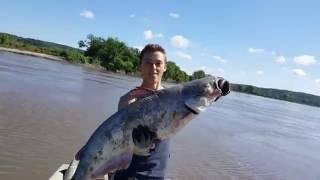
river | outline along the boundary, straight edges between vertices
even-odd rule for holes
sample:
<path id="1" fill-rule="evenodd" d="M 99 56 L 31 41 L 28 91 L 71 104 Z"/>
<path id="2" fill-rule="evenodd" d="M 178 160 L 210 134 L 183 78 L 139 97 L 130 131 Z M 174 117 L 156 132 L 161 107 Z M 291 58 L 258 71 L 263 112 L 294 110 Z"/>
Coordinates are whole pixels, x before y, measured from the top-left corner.
<path id="1" fill-rule="evenodd" d="M 119 97 L 142 82 L 139 78 L 131 77 L 96 71 L 88 68 L 67 63 L 0 51 L 0 179 L 6 180 L 21 179 L 30 179 L 37 180 L 48 179 L 57 168 L 63 163 L 68 163 L 73 157 L 75 153 L 87 140 L 93 131 L 108 117 L 116 111 Z M 167 176 L 168 179 L 269 179 L 312 180 L 320 179 L 320 108 L 313 107 L 260 97 L 233 92 L 229 96 L 225 97 L 196 118 L 184 129 L 173 138 L 171 144 L 171 154 Z"/>

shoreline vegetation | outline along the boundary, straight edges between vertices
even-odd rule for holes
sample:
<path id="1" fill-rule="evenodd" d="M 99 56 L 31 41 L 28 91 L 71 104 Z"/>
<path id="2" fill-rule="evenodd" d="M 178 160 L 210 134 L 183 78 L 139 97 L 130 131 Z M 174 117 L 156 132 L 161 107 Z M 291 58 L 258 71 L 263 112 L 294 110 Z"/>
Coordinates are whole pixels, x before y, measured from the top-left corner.
<path id="1" fill-rule="evenodd" d="M 75 64 L 80 64 L 86 67 L 93 68 L 100 71 L 113 72 L 124 75 L 134 76 L 138 76 L 138 59 L 140 51 L 136 48 L 129 47 L 124 43 L 115 38 L 110 37 L 106 39 L 89 34 L 86 40 L 80 40 L 78 43 L 79 49 L 55 43 L 33 39 L 20 37 L 10 34 L 0 32 L 0 51 L 6 51 L 14 53 L 39 57 L 59 61 L 66 61 Z M 320 107 L 320 96 L 300 92 L 296 92 L 269 88 L 261 88 L 250 85 L 236 84 L 231 84 L 231 88 L 233 91 L 281 100 L 318 107 Z M 182 70 L 172 61 L 167 61 L 167 71 L 164 75 L 164 81 L 171 83 L 179 83 L 201 78 L 208 75 L 202 70 L 195 71 L 191 76 Z"/>

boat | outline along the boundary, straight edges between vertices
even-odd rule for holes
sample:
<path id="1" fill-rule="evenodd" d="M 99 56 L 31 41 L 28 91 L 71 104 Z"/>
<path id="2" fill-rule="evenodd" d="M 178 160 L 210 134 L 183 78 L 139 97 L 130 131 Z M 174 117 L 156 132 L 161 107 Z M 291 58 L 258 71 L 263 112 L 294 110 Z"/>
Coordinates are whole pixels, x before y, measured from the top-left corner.
<path id="1" fill-rule="evenodd" d="M 70 171 L 75 171 L 78 164 L 78 161 L 74 160 L 69 164 L 64 164 L 60 165 L 60 167 L 53 173 L 49 179 L 50 180 L 69 180 L 72 178 L 70 177 L 64 177 L 65 175 L 70 176 Z M 108 175 L 106 175 L 101 179 L 96 179 L 99 180 L 108 180 Z M 75 172 L 71 172 L 71 175 L 75 174 L 73 173 Z"/>

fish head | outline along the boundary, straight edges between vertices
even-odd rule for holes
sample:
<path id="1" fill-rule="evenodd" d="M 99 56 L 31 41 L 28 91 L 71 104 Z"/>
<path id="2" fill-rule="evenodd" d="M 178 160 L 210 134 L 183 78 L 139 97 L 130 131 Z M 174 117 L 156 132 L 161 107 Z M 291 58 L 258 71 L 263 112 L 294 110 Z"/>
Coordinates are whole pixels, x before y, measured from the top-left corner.
<path id="1" fill-rule="evenodd" d="M 225 96 L 230 93 L 230 86 L 228 81 L 220 77 L 210 76 L 204 78 L 192 81 L 184 85 L 182 90 L 183 98 L 184 101 L 186 106 L 192 111 L 196 114 L 198 114 L 204 110 L 209 106 L 211 105 L 220 98 L 220 97 Z"/>

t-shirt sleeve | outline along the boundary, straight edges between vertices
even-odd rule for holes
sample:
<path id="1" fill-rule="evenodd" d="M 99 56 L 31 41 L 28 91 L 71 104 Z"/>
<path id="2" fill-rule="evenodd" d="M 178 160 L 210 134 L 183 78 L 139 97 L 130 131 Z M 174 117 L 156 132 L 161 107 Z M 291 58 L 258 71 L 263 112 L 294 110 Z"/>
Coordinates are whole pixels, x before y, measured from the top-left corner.
<path id="1" fill-rule="evenodd" d="M 140 88 L 136 88 L 130 91 L 126 94 L 121 97 L 118 104 L 118 110 L 119 110 L 124 107 L 128 105 L 145 96 L 152 92 L 153 91 L 149 91 L 145 89 Z"/>
<path id="2" fill-rule="evenodd" d="M 129 104 L 128 101 L 129 97 L 129 93 L 126 94 L 121 97 L 120 97 L 118 105 L 118 110 L 119 110 L 124 107 L 128 105 Z"/>

